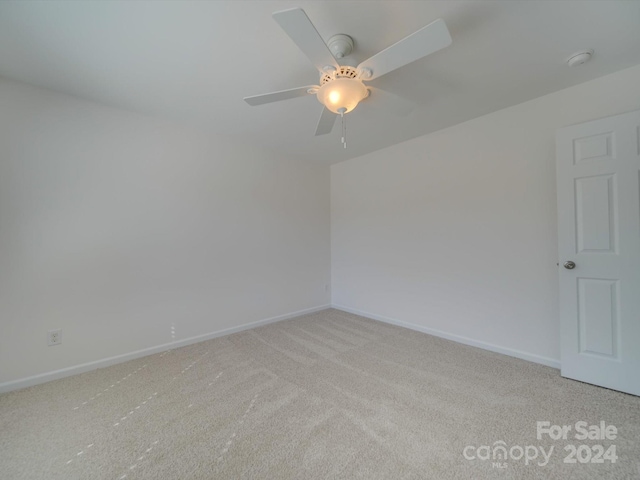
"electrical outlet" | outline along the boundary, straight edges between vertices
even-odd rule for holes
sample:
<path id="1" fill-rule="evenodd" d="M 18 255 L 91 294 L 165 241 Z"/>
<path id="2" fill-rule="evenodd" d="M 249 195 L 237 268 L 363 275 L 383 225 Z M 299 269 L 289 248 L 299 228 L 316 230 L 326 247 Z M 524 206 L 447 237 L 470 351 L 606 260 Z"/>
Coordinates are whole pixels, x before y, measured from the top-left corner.
<path id="1" fill-rule="evenodd" d="M 48 341 L 48 346 L 60 345 L 62 342 L 62 331 L 63 330 L 60 329 L 56 330 L 52 330 L 48 331 L 47 337 Z"/>

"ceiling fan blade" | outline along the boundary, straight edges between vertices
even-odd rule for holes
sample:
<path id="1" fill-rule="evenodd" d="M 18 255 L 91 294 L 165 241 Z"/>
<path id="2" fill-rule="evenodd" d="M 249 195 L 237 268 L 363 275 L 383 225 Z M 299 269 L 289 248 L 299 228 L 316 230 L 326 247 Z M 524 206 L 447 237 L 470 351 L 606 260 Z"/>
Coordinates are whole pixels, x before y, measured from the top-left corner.
<path id="1" fill-rule="evenodd" d="M 305 96 L 310 94 L 308 90 L 311 89 L 317 89 L 317 86 L 310 85 L 281 91 L 246 97 L 244 99 L 249 105 L 253 106 L 285 100 L 293 98 Z"/>
<path id="2" fill-rule="evenodd" d="M 369 97 L 364 101 L 373 107 L 381 109 L 385 111 L 390 111 L 399 116 L 407 116 L 414 108 L 414 104 L 407 99 L 381 89 L 373 87 L 367 87 L 371 92 Z"/>
<path id="3" fill-rule="evenodd" d="M 327 134 L 331 132 L 335 122 L 337 115 L 335 114 L 325 107 L 324 107 L 318 122 L 315 134 L 317 136 Z"/>
<path id="4" fill-rule="evenodd" d="M 333 66 L 338 68 L 338 63 L 310 20 L 302 8 L 295 8 L 273 13 L 273 18 L 289 36 L 300 49 L 311 61 L 318 70 L 322 72 L 325 66 Z"/>
<path id="5" fill-rule="evenodd" d="M 387 48 L 358 65 L 358 71 L 366 69 L 371 71 L 371 76 L 363 77 L 363 80 L 372 80 L 439 50 L 446 47 L 451 44 L 452 40 L 446 25 L 442 19 L 439 19 L 426 26 Z"/>

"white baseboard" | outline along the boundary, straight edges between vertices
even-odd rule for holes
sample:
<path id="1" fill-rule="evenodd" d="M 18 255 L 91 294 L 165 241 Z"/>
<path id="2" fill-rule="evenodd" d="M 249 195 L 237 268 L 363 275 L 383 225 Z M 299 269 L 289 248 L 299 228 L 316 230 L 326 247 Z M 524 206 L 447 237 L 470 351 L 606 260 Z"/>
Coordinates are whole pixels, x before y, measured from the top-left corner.
<path id="1" fill-rule="evenodd" d="M 560 369 L 560 361 L 551 358 L 529 353 L 476 340 L 466 337 L 449 333 L 423 326 L 405 322 L 352 308 L 340 305 L 332 305 L 331 307 L 335 309 L 358 315 L 382 322 L 399 326 L 431 335 L 467 345 L 510 356 L 558 369 Z"/>
<path id="2" fill-rule="evenodd" d="M 264 319 L 234 327 L 188 338 L 169 343 L 147 348 L 129 353 L 81 364 L 12 381 L 0 383 L 0 393 L 7 392 L 43 383 L 105 367 L 150 355 L 231 334 L 272 323 L 331 308 L 331 304 L 319 306 Z"/>

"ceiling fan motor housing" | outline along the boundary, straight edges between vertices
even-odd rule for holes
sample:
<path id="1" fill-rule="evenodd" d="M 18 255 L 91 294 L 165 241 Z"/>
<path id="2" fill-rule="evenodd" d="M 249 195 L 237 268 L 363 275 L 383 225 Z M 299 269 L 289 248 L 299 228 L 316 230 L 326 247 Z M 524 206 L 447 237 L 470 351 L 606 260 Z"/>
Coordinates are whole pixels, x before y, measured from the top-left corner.
<path id="1" fill-rule="evenodd" d="M 349 66 L 340 66 L 338 68 L 328 72 L 321 73 L 320 80 L 320 84 L 321 86 L 338 78 L 358 78 L 358 72 L 356 68 Z"/>

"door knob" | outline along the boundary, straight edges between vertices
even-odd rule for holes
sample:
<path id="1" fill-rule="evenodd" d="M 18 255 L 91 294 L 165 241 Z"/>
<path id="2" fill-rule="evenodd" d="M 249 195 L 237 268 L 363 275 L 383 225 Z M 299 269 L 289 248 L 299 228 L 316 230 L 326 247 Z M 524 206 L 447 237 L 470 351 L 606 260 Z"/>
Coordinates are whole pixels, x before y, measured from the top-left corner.
<path id="1" fill-rule="evenodd" d="M 576 264 L 572 261 L 568 261 L 564 263 L 563 267 L 570 270 L 575 268 L 576 266 Z"/>

